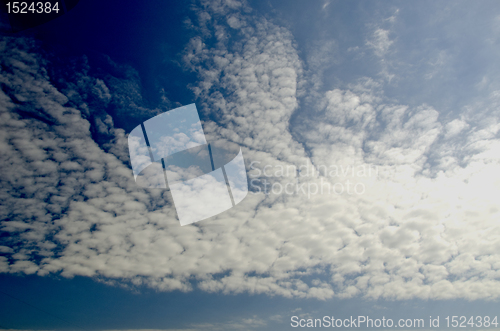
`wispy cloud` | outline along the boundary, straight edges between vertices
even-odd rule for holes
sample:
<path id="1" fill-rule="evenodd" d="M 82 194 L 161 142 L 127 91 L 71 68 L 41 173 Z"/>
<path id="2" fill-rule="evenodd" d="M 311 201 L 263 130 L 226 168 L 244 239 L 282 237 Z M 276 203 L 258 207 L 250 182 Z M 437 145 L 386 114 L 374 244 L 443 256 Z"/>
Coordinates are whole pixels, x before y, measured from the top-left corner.
<path id="1" fill-rule="evenodd" d="M 388 52 L 390 47 L 393 43 L 389 36 L 390 31 L 381 28 L 377 28 L 373 33 L 372 37 L 366 41 L 366 45 L 372 48 L 377 56 L 382 57 Z"/>

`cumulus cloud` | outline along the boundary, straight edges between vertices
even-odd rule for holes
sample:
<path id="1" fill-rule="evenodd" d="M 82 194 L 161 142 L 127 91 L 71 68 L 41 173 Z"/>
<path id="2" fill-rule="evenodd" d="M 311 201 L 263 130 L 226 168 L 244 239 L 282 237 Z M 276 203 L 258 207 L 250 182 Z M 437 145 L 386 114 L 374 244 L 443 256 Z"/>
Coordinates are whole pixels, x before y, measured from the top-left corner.
<path id="1" fill-rule="evenodd" d="M 300 82 L 306 78 L 290 31 L 254 14 L 245 3 L 227 2 L 203 2 L 193 11 L 192 28 L 199 34 L 191 39 L 184 53 L 184 65 L 199 74 L 199 81 L 191 87 L 197 97 L 197 105 L 208 118 L 203 127 L 209 142 L 242 148 L 251 179 L 283 185 L 294 183 L 294 194 L 266 192 L 255 187 L 239 205 L 215 217 L 192 226 L 180 227 L 168 190 L 138 188 L 123 150 L 126 131 L 114 128 L 105 113 L 93 122 L 92 108 L 124 97 L 108 81 L 89 78 L 100 103 L 89 107 L 79 89 L 56 89 L 33 44 L 4 38 L 2 52 L 1 135 L 1 173 L 2 232 L 0 271 L 44 275 L 53 273 L 68 277 L 83 275 L 136 286 L 146 285 L 162 290 L 191 290 L 193 286 L 204 291 L 227 293 L 263 293 L 288 297 L 319 298 L 363 296 L 373 298 L 495 298 L 499 296 L 498 211 L 496 199 L 500 186 L 498 175 L 499 126 L 490 111 L 487 122 L 465 114 L 462 118 L 443 123 L 438 110 L 424 104 L 414 107 L 387 100 L 374 81 L 367 79 L 352 85 L 314 94 L 319 98 L 306 110 L 299 103 Z M 349 185 L 363 184 L 363 193 L 318 194 L 320 186 Z M 98 144 L 92 131 L 104 125 L 111 136 L 105 144 Z M 388 50 L 387 34 L 379 33 L 381 51 Z M 296 169 L 287 176 L 275 175 L 281 166 Z M 376 169 L 372 175 L 359 175 L 362 168 Z M 151 115 L 160 111 L 134 107 Z M 305 174 L 305 166 L 316 169 L 313 175 Z M 296 116 L 298 125 L 290 127 L 291 116 Z M 251 321 L 247 327 L 264 322 Z M 332 176 L 331 169 L 342 169 Z"/>

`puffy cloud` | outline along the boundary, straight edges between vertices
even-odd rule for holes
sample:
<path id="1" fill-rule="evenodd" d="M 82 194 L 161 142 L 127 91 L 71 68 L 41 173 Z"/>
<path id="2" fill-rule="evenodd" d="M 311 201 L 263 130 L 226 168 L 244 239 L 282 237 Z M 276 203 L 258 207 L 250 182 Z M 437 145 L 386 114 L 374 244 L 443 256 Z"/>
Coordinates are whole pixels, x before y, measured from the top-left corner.
<path id="1" fill-rule="evenodd" d="M 302 73 L 301 63 L 293 45 L 293 39 L 289 31 L 264 19 L 256 19 L 243 13 L 237 12 L 242 22 L 251 21 L 233 33 L 240 41 L 229 40 L 215 35 L 218 41 L 214 47 L 208 47 L 204 39 L 197 37 L 192 38 L 183 57 L 186 65 L 200 74 L 202 81 L 198 86 L 193 86 L 193 90 L 200 100 L 199 104 L 203 110 L 215 115 L 217 120 L 216 126 L 209 122 L 205 127 L 206 133 L 214 139 L 225 139 L 253 149 L 263 150 L 280 159 L 299 159 L 305 155 L 300 144 L 293 140 L 288 129 L 289 118 L 298 106 L 296 93 L 298 80 Z M 212 21 L 211 26 L 215 29 L 226 29 L 224 18 L 234 12 L 229 6 L 223 11 L 217 6 L 211 13 Z M 229 97 L 224 91 L 233 91 Z"/>

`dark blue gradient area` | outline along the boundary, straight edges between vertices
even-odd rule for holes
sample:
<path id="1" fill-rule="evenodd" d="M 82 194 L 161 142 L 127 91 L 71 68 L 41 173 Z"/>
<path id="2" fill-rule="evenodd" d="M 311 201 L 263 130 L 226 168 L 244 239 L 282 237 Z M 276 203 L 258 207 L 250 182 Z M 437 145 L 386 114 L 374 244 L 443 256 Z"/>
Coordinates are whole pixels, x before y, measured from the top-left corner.
<path id="1" fill-rule="evenodd" d="M 237 295 L 209 294 L 197 291 L 185 293 L 178 291 L 167 293 L 144 289 L 140 291 L 107 285 L 90 278 L 76 277 L 71 279 L 51 277 L 23 276 L 0 274 L 0 328 L 12 329 L 91 330 L 121 330 L 146 329 L 159 330 L 200 329 L 216 330 L 219 326 L 223 330 L 230 330 L 223 327 L 243 323 L 253 316 L 273 314 L 276 318 L 261 326 L 258 330 L 291 330 L 291 317 L 306 313 L 313 317 L 322 318 L 327 315 L 339 318 L 362 315 L 372 318 L 390 318 L 396 321 L 401 318 L 408 319 L 423 318 L 427 325 L 430 315 L 434 318 L 440 315 L 440 328 L 446 327 L 444 317 L 453 315 L 464 316 L 494 316 L 498 314 L 498 302 L 475 301 L 473 305 L 468 300 L 448 300 L 444 305 L 442 301 L 410 300 L 401 301 L 351 299 L 322 301 L 314 299 L 289 299 L 281 297 L 269 297 L 265 295 Z M 359 326 L 359 330 L 368 330 Z"/>
<path id="2" fill-rule="evenodd" d="M 179 54 L 183 49 L 191 36 L 184 27 L 183 21 L 189 13 L 189 5 L 179 2 L 154 0 L 143 2 L 128 0 L 121 1 L 107 0 L 102 1 L 92 0 L 80 0 L 78 5 L 64 15 L 42 25 L 13 34 L 17 37 L 27 36 L 34 37 L 41 42 L 42 47 L 49 53 L 57 52 L 61 57 L 68 58 L 86 56 L 91 63 L 91 67 L 97 62 L 102 65 L 103 58 L 111 58 L 114 62 L 134 68 L 140 76 L 143 98 L 147 106 L 154 108 L 161 101 L 162 95 L 159 91 L 167 91 L 166 98 L 173 98 L 181 104 L 188 104 L 194 101 L 192 94 L 186 87 L 196 77 L 181 68 Z M 105 72 L 112 69 L 104 68 Z"/>

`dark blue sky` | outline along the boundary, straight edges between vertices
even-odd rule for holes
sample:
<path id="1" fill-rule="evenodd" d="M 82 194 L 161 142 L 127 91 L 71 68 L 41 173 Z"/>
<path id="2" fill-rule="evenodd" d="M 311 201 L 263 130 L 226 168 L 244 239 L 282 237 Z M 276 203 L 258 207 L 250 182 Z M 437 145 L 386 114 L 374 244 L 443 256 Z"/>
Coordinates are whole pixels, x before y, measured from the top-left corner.
<path id="1" fill-rule="evenodd" d="M 174 292 L 164 293 L 145 288 L 130 290 L 103 284 L 87 278 L 78 277 L 71 279 L 30 276 L 15 276 L 1 275 L 0 290 L 16 298 L 11 298 L 2 293 L 0 319 L 4 328 L 27 329 L 95 330 L 120 329 L 189 329 L 194 325 L 209 323 L 224 328 L 225 324 L 241 322 L 254 316 L 267 317 L 281 315 L 283 320 L 269 320 L 267 325 L 261 325 L 256 329 L 269 330 L 288 330 L 291 316 L 307 312 L 316 317 L 333 316 L 340 318 L 348 318 L 352 315 L 362 315 L 380 318 L 425 318 L 441 316 L 440 321 L 446 316 L 460 315 L 471 316 L 497 315 L 498 306 L 493 302 L 458 300 L 410 300 L 406 301 L 368 300 L 355 299 L 319 301 L 315 299 L 296 299 L 292 300 L 280 297 L 268 297 L 264 295 L 236 295 L 208 294 L 198 291 L 191 293 Z"/>
<path id="2" fill-rule="evenodd" d="M 63 16 L 36 28 L 18 34 L 32 35 L 43 42 L 44 47 L 50 51 L 52 47 L 56 48 L 59 54 L 69 57 L 106 55 L 118 63 L 132 66 L 140 75 L 143 86 L 143 95 L 153 107 L 159 100 L 158 92 L 160 88 L 167 88 L 173 99 L 177 98 L 184 103 L 188 103 L 192 98 L 186 90 L 187 83 L 192 77 L 181 69 L 179 64 L 180 54 L 190 37 L 183 25 L 183 21 L 189 13 L 189 6 L 177 2 L 154 1 L 139 4 L 134 1 L 96 1 L 91 0 L 79 2 L 78 6 Z"/>

